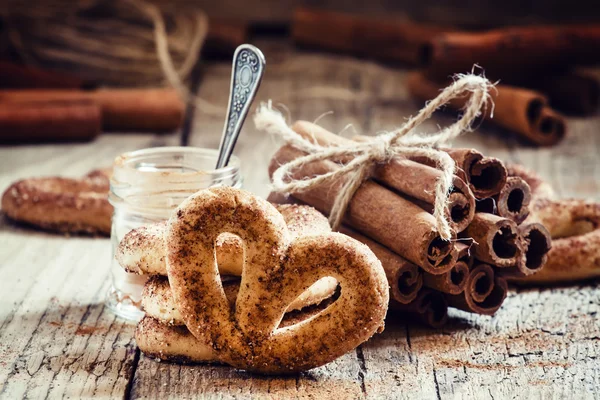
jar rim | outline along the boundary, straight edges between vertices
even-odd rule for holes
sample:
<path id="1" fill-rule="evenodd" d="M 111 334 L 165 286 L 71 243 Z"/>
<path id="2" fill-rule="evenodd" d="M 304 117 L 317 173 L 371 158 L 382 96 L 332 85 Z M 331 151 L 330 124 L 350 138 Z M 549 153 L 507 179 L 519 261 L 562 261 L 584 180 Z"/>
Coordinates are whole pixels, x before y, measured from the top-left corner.
<path id="1" fill-rule="evenodd" d="M 138 163 L 148 157 L 157 156 L 165 156 L 170 155 L 175 156 L 179 155 L 183 156 L 188 155 L 215 159 L 215 164 L 218 157 L 218 149 L 213 149 L 183 146 L 165 146 L 161 147 L 155 147 L 136 150 L 124 153 L 116 157 L 114 164 L 114 168 L 133 170 L 138 174 L 157 174 L 157 171 L 145 171 L 136 167 Z M 214 174 L 222 176 L 233 175 L 240 169 L 240 159 L 236 156 L 232 154 L 228 165 L 221 168 L 196 170 L 196 171 L 175 172 L 178 176 L 183 176 L 190 177 L 210 174 Z M 159 173 L 164 176 L 175 174 L 174 172 L 163 171 Z"/>

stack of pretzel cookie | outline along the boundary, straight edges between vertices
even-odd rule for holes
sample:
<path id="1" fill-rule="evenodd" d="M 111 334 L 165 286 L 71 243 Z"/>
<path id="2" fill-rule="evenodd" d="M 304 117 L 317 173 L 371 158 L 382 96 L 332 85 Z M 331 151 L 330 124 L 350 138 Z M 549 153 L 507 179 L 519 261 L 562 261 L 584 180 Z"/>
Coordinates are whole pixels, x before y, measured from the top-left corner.
<path id="1" fill-rule="evenodd" d="M 169 221 L 132 231 L 124 237 L 118 248 L 117 259 L 125 270 L 151 276 L 144 289 L 142 303 L 146 313 L 136 331 L 136 342 L 144 353 L 163 360 L 225 363 L 237 368 L 263 373 L 287 373 L 307 370 L 327 363 L 353 349 L 382 329 L 389 299 L 387 281 L 381 264 L 368 247 L 345 235 L 331 232 L 327 220 L 312 207 L 291 205 L 275 206 L 244 191 L 231 188 L 215 188 L 201 191 L 183 202 Z"/>

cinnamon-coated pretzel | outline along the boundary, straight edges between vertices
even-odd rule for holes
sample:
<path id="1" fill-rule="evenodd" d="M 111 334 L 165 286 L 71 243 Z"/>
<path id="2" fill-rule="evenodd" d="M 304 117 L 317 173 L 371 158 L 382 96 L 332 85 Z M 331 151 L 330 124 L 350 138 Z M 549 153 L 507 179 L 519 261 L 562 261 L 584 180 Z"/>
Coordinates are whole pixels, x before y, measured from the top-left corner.
<path id="1" fill-rule="evenodd" d="M 119 244 L 115 256 L 120 265 L 127 271 L 132 273 L 167 276 L 165 255 L 166 254 L 164 237 L 167 227 L 167 221 L 145 226 L 131 231 L 125 235 Z M 311 206 L 284 204 L 277 204 L 276 208 L 283 216 L 292 237 L 331 232 L 330 226 L 326 217 Z M 240 239 L 233 235 L 225 233 L 217 239 L 217 258 L 220 274 L 240 276 L 242 272 L 243 258 L 243 245 Z"/>
<path id="2" fill-rule="evenodd" d="M 184 321 L 173 298 L 167 278 L 160 276 L 154 276 L 147 281 L 143 290 L 141 303 L 146 315 L 155 319 L 165 324 L 178 326 L 185 325 Z M 330 298 L 334 295 L 337 283 L 333 277 L 325 277 L 317 281 L 292 302 L 286 310 L 286 313 L 303 310 Z M 228 280 L 222 282 L 224 292 L 230 306 L 234 307 L 240 284 L 239 280 Z"/>
<path id="3" fill-rule="evenodd" d="M 94 170 L 81 179 L 55 177 L 26 179 L 16 182 L 6 189 L 2 197 L 2 210 L 10 219 L 42 228 L 46 230 L 57 231 L 63 233 L 79 233 L 108 235 L 110 233 L 113 208 L 108 202 L 109 178 L 110 170 Z"/>
<path id="4" fill-rule="evenodd" d="M 166 324 L 148 315 L 141 320 L 136 329 L 135 334 L 136 343 L 146 356 L 166 361 L 188 363 L 221 363 L 211 344 L 200 341 L 193 336 L 185 326 L 171 325 Z M 279 328 L 283 328 L 303 322 L 313 317 L 330 305 L 332 299 L 327 299 L 321 303 L 295 311 L 289 312 L 284 315 Z"/>
<path id="5" fill-rule="evenodd" d="M 507 167 L 509 175 L 520 176 L 531 186 L 533 199 L 530 207 L 531 213 L 525 223 L 540 222 L 547 228 L 552 238 L 552 247 L 548 254 L 548 259 L 543 269 L 535 274 L 518 280 L 522 282 L 539 283 L 564 283 L 600 277 L 600 203 L 596 203 L 579 199 L 553 200 L 554 193 L 550 185 L 544 181 L 534 173 L 520 166 L 512 165 Z"/>
<path id="6" fill-rule="evenodd" d="M 283 373 L 307 370 L 327 363 L 356 347 L 382 328 L 389 298 L 388 284 L 381 263 L 366 246 L 342 234 L 332 233 L 292 238 L 282 216 L 271 204 L 244 191 L 231 188 L 214 188 L 201 191 L 184 201 L 169 221 L 166 235 L 167 271 L 173 298 L 189 331 L 202 343 L 210 343 L 218 361 L 243 369 L 265 373 Z M 290 304 L 316 281 L 329 275 L 341 284 L 341 295 L 334 303 L 315 316 L 292 326 L 279 328 L 280 323 Z M 241 283 L 234 310 L 230 306 L 224 292 L 216 262 L 215 245 L 217 238 L 225 232 L 239 236 L 244 243 L 244 263 Z"/>

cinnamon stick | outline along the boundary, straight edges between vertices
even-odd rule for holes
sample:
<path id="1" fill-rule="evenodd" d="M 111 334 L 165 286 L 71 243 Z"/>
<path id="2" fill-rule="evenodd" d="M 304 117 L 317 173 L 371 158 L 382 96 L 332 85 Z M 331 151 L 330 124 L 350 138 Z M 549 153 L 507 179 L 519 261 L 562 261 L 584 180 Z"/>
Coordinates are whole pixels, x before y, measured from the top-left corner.
<path id="1" fill-rule="evenodd" d="M 600 104 L 600 83 L 595 77 L 582 73 L 572 72 L 540 74 L 515 81 L 520 85 L 544 93 L 549 99 L 550 105 L 555 109 L 567 114 L 584 116 L 593 114 L 597 111 Z"/>
<path id="2" fill-rule="evenodd" d="M 35 88 L 39 89 L 46 88 L 67 89 L 71 88 L 76 89 L 82 88 L 86 85 L 85 81 L 72 75 L 64 74 L 59 72 L 46 70 L 17 64 L 6 61 L 0 61 L 0 88 L 6 89 L 17 88 L 21 89 L 26 88 Z"/>
<path id="3" fill-rule="evenodd" d="M 241 20 L 233 20 L 210 18 L 209 23 L 209 27 L 205 43 L 202 50 L 203 56 L 214 57 L 218 57 L 231 56 L 239 45 L 247 42 L 248 36 L 248 23 Z"/>
<path id="4" fill-rule="evenodd" d="M 374 241 L 358 233 L 347 227 L 342 226 L 340 232 L 345 234 L 367 245 L 381 262 L 386 274 L 390 287 L 390 297 L 402 304 L 407 304 L 414 301 L 419 291 L 423 285 L 423 279 L 419 267 Z"/>
<path id="5" fill-rule="evenodd" d="M 541 110 L 538 118 L 535 124 L 535 128 L 532 134 L 531 140 L 537 144 L 542 145 L 552 145 L 562 140 L 566 133 L 566 122 L 564 117 L 546 105 Z"/>
<path id="6" fill-rule="evenodd" d="M 465 236 L 473 239 L 475 243 L 474 250 L 475 257 L 484 262 L 500 267 L 509 267 L 517 265 L 522 254 L 522 250 L 518 235 L 517 226 L 514 222 L 508 219 L 485 213 L 476 213 L 474 220 L 465 231 Z"/>
<path id="7" fill-rule="evenodd" d="M 473 149 L 460 148 L 454 149 L 446 149 L 446 151 L 454 160 L 457 168 L 456 174 L 468 184 L 472 192 L 477 199 L 487 198 L 495 195 L 499 193 L 506 183 L 507 177 L 507 171 L 502 161 L 492 157 L 485 157 L 479 152 Z"/>
<path id="8" fill-rule="evenodd" d="M 423 288 L 418 294 L 414 301 L 408 304 L 402 304 L 392 301 L 390 303 L 390 309 L 408 313 L 433 328 L 440 328 L 447 322 L 448 316 L 448 302 L 442 293 L 428 288 Z"/>
<path id="9" fill-rule="evenodd" d="M 426 272 L 423 273 L 423 281 L 425 286 L 439 291 L 444 293 L 453 294 L 458 294 L 464 291 L 467 281 L 469 273 L 469 266 L 464 261 L 457 261 L 450 271 L 443 274 L 437 275 L 430 274 Z"/>
<path id="10" fill-rule="evenodd" d="M 484 115 L 484 119 L 514 132 L 534 144 L 541 146 L 548 146 L 556 144 L 563 139 L 566 129 L 565 118 L 548 108 L 548 99 L 540 93 L 527 89 L 499 84 L 489 93 L 494 102 L 494 107 L 488 107 Z M 410 73 L 407 82 L 408 89 L 413 96 L 422 101 L 426 101 L 435 98 L 446 85 L 430 80 L 423 74 L 419 72 Z M 448 105 L 455 110 L 461 110 L 466 103 L 466 97 L 453 99 Z"/>
<path id="11" fill-rule="evenodd" d="M 437 231 L 433 216 L 411 202 L 381 186 L 369 180 L 363 183 L 355 193 L 349 204 L 344 221 L 359 232 L 373 239 L 429 272 L 438 274 L 446 272 L 454 265 L 457 254 L 451 242 L 442 240 Z M 345 177 L 293 195 L 324 213 L 329 213 L 333 205 L 335 197 L 345 182 Z M 292 174 L 295 180 L 330 172 L 340 168 L 332 161 L 320 161 L 306 164 Z M 288 145 L 279 149 L 271 161 L 269 168 L 270 177 L 280 164 L 289 162 L 306 154 Z"/>
<path id="12" fill-rule="evenodd" d="M 518 230 L 523 249 L 523 255 L 516 266 L 512 267 L 499 269 L 498 271 L 502 276 L 519 277 L 526 277 L 538 272 L 543 268 L 547 261 L 549 252 L 552 247 L 552 240 L 549 232 L 541 223 L 529 223 L 519 226 Z"/>
<path id="13" fill-rule="evenodd" d="M 447 295 L 448 303 L 452 306 L 467 311 L 479 314 L 488 315 L 492 315 L 500 308 L 506 297 L 508 289 L 507 283 L 505 279 L 495 275 L 491 266 L 484 264 L 479 264 L 471 270 L 466 287 L 463 293 L 456 295 Z"/>
<path id="14" fill-rule="evenodd" d="M 531 191 L 529 186 L 522 178 L 516 177 L 508 177 L 506 184 L 499 193 L 496 200 L 498 216 L 510 219 L 519 224 L 525 220 L 529 214 L 529 206 L 531 199 Z"/>
<path id="15" fill-rule="evenodd" d="M 292 38 L 296 44 L 341 52 L 349 53 L 356 56 L 366 56 L 385 61 L 401 62 L 411 65 L 420 65 L 423 61 L 424 53 L 427 49 L 428 40 L 441 32 L 448 31 L 447 27 L 419 24 L 403 21 L 378 19 L 308 8 L 299 8 L 294 11 L 292 19 Z"/>
<path id="16" fill-rule="evenodd" d="M 588 65 L 600 62 L 600 54 L 596 51 L 600 46 L 600 25 L 567 25 L 563 26 L 534 26 L 514 27 L 492 30 L 485 32 L 448 32 L 439 34 L 430 39 L 422 65 L 427 68 L 428 74 L 433 77 L 444 78 L 454 73 L 469 71 L 475 63 L 486 69 L 486 75 L 504 79 L 516 76 L 531 75 L 540 70 L 557 69 L 581 64 Z"/>
<path id="17" fill-rule="evenodd" d="M 459 241 L 455 243 L 455 247 L 457 251 L 457 260 L 465 263 L 470 269 L 473 265 L 474 261 L 474 251 L 471 246 L 473 245 L 472 241 Z"/>
<path id="18" fill-rule="evenodd" d="M 436 185 L 442 174 L 438 169 L 409 160 L 403 159 L 395 159 L 384 165 L 380 165 L 375 168 L 373 178 L 383 185 L 408 197 L 431 214 L 436 197 L 435 193 Z M 463 231 L 473 219 L 475 211 L 475 199 L 471 191 L 464 181 L 455 176 L 453 191 L 449 197 L 446 215 L 452 229 L 458 232 Z M 305 121 L 297 121 L 291 128 L 305 138 L 324 146 L 335 146 L 352 144 L 352 140 L 334 134 L 315 124 Z"/>
<path id="19" fill-rule="evenodd" d="M 181 125 L 184 112 L 184 105 L 176 91 L 172 89 L 101 89 L 90 91 L 66 90 L 34 90 L 0 91 L 0 103 L 3 107 L 8 103 L 66 101 L 93 101 L 101 108 L 103 129 L 110 131 L 141 131 L 164 132 L 173 131 Z"/>
<path id="20" fill-rule="evenodd" d="M 101 131 L 101 115 L 99 107 L 94 102 L 82 100 L 83 101 L 58 101 L 15 104 L 4 104 L 0 106 L 0 143 L 27 143 L 73 141 L 85 141 L 94 139 Z"/>

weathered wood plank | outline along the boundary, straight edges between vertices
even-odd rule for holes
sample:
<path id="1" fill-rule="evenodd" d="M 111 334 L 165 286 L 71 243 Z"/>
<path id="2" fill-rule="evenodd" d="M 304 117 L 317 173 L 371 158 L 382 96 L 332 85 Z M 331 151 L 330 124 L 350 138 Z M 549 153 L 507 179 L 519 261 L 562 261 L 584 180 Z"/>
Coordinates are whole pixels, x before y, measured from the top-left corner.
<path id="1" fill-rule="evenodd" d="M 0 270 L 3 276 L 0 283 L 0 397 L 10 399 L 25 397 L 29 398 L 60 397 L 83 398 L 97 396 L 104 398 L 123 398 L 132 377 L 136 353 L 133 337 L 133 326 L 118 319 L 102 305 L 110 283 L 109 273 L 111 245 L 107 238 L 69 237 L 37 231 L 27 227 L 18 226 L 2 218 L 0 222 Z M 0 190 L 4 190 L 11 182 L 25 177 L 50 175 L 81 176 L 91 169 L 111 165 L 113 159 L 122 152 L 160 144 L 177 143 L 177 134 L 159 137 L 148 135 L 103 135 L 92 143 L 10 147 L 0 148 Z"/>

